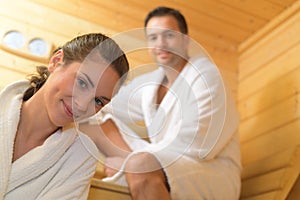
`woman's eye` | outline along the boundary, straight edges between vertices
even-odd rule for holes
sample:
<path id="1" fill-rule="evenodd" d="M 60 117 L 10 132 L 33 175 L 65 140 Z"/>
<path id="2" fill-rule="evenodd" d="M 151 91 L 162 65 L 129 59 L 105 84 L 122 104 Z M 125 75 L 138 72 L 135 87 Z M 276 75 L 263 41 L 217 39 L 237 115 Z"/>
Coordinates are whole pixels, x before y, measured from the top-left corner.
<path id="1" fill-rule="evenodd" d="M 95 100 L 96 106 L 104 107 L 102 106 L 104 106 L 104 102 L 99 98 L 96 97 Z"/>
<path id="2" fill-rule="evenodd" d="M 87 87 L 87 84 L 85 83 L 86 82 L 80 79 L 78 79 L 78 83 L 80 87 L 85 88 Z"/>

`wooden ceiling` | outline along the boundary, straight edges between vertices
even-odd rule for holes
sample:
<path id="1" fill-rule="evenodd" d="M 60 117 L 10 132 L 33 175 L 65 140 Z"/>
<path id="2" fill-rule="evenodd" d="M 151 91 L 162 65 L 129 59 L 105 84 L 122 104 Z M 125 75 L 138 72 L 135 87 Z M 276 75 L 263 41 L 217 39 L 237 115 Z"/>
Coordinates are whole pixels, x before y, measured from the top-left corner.
<path id="1" fill-rule="evenodd" d="M 222 70 L 222 72 L 231 83 L 233 89 L 236 91 L 237 85 L 238 63 L 238 53 L 249 37 L 265 26 L 271 21 L 282 13 L 287 9 L 293 9 L 295 5 L 300 3 L 300 0 L 52 0 L 48 1 L 44 0 L 4 0 L 0 7 L 0 33 L 3 35 L 7 30 L 16 29 L 29 35 L 40 36 L 55 46 L 60 45 L 74 36 L 85 32 L 98 31 L 110 36 L 126 31 L 128 31 L 138 28 L 143 28 L 143 22 L 145 17 L 149 11 L 158 6 L 167 6 L 175 8 L 181 11 L 184 15 L 188 23 L 190 36 L 204 47 L 216 63 Z M 32 70 L 32 63 L 24 59 L 17 59 L 6 53 L 2 60 L 2 66 L 10 66 L 14 70 L 18 69 L 21 74 Z M 132 68 L 149 62 L 153 62 L 149 55 L 144 52 L 136 52 L 127 54 Z"/>
<path id="2" fill-rule="evenodd" d="M 143 27 L 143 19 L 150 10 L 157 6 L 163 5 L 172 7 L 180 10 L 186 17 L 189 27 L 190 36 L 197 41 L 203 44 L 207 47 L 216 48 L 223 48 L 223 50 L 236 50 L 236 47 L 278 15 L 298 0 L 53 0 L 49 1 L 39 0 L 32 0 L 35 2 L 52 8 L 99 24 L 108 32 L 113 33 L 117 33 Z"/>

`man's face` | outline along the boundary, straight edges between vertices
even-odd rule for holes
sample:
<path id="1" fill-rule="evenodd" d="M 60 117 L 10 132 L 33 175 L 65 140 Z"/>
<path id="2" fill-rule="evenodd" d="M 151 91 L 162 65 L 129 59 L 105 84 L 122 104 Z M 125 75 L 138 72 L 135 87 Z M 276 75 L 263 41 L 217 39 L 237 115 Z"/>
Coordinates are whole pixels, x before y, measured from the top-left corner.
<path id="1" fill-rule="evenodd" d="M 187 57 L 187 52 L 188 40 L 186 35 L 181 33 L 178 24 L 176 20 L 173 16 L 165 15 L 167 16 L 152 17 L 148 22 L 146 29 L 146 35 L 150 54 L 153 58 L 159 65 L 171 67 L 176 67 L 180 60 Z"/>

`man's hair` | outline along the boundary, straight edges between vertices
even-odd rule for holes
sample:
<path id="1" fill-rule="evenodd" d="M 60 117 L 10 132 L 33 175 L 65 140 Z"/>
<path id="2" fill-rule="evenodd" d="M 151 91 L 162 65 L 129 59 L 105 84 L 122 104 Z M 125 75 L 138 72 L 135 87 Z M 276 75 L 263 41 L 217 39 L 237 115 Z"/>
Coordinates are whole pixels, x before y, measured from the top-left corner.
<path id="1" fill-rule="evenodd" d="M 174 8 L 164 7 L 158 7 L 149 12 L 144 21 L 144 27 L 146 27 L 150 19 L 154 17 L 167 16 L 167 15 L 172 16 L 177 20 L 179 28 L 181 33 L 186 34 L 188 34 L 188 29 L 186 21 L 184 17 L 179 10 L 173 9 Z"/>

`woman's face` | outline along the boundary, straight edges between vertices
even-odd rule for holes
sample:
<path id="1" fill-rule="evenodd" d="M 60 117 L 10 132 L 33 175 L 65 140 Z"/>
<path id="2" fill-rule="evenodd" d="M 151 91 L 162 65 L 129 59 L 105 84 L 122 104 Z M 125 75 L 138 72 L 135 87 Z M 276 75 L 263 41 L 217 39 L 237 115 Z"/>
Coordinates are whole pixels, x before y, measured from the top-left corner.
<path id="1" fill-rule="evenodd" d="M 65 66 L 61 64 L 62 57 L 60 57 L 60 62 L 50 62 L 49 69 L 51 74 L 45 84 L 44 102 L 46 103 L 46 107 L 50 121 L 57 126 L 63 126 L 74 121 L 93 115 L 109 102 L 114 93 L 120 77 L 117 72 L 102 59 L 100 60 L 94 61 L 90 59 L 86 59 L 83 63 L 73 62 Z M 53 56 L 63 56 L 63 52 L 57 52 L 59 53 Z"/>

